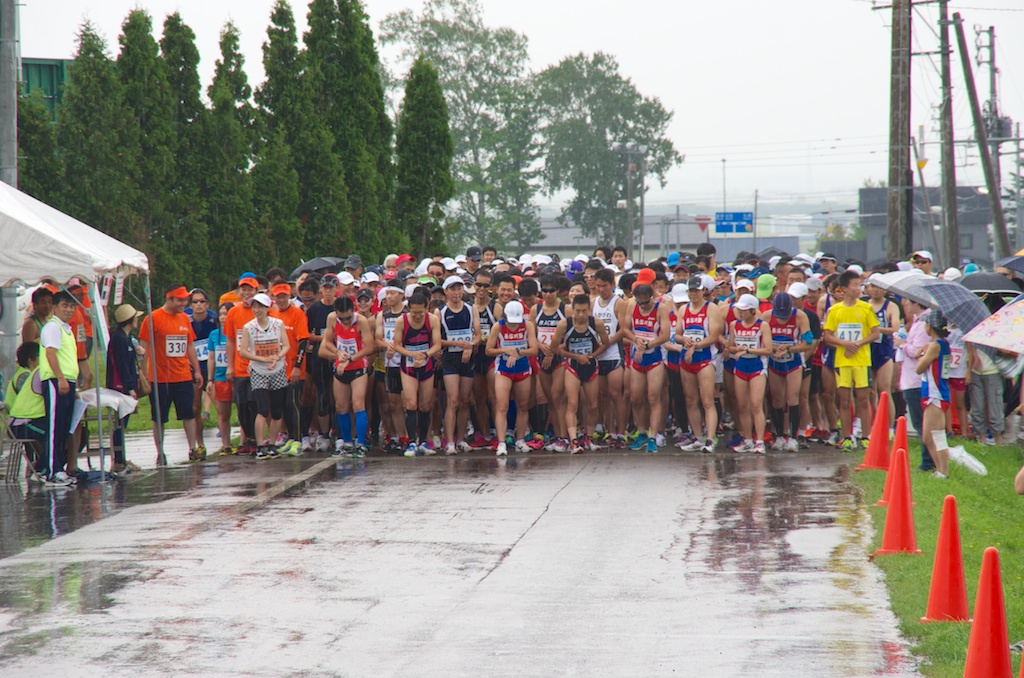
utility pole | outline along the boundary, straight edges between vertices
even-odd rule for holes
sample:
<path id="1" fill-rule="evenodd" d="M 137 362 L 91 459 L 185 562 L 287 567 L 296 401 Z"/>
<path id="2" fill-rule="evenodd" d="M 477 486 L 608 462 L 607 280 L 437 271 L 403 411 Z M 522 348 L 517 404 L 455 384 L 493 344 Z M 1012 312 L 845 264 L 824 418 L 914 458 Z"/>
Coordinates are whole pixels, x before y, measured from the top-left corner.
<path id="1" fill-rule="evenodd" d="M 927 217 L 928 228 L 931 234 L 932 245 L 935 250 L 933 253 L 937 258 L 938 263 L 945 262 L 945 267 L 952 267 L 956 266 L 959 259 L 953 260 L 948 253 L 945 259 L 944 259 L 940 250 L 938 240 L 935 232 L 934 219 L 931 213 L 931 209 L 927 186 L 926 186 L 923 173 L 923 169 L 927 163 L 927 159 L 920 157 L 918 153 L 918 145 L 916 139 L 912 139 L 913 154 L 918 171 L 919 182 L 921 187 L 921 191 L 923 204 Z M 923 138 L 923 126 L 921 132 Z"/>
<path id="2" fill-rule="evenodd" d="M 634 254 L 634 228 L 635 226 L 633 218 L 633 193 L 632 189 L 633 183 L 633 170 L 634 166 L 630 158 L 627 157 L 627 222 L 628 250 L 631 259 Z"/>
<path id="3" fill-rule="evenodd" d="M 755 189 L 753 217 L 751 228 L 753 241 L 752 247 L 754 255 L 757 253 L 757 219 L 758 205 L 759 189 Z"/>
<path id="4" fill-rule="evenodd" d="M 18 89 L 17 74 L 18 70 L 17 57 L 17 13 L 15 0 L 0 0 L 0 180 L 14 187 L 18 186 L 17 169 L 17 119 Z"/>
<path id="5" fill-rule="evenodd" d="M 640 204 L 640 222 L 639 245 L 640 261 L 646 263 L 645 246 L 646 246 L 645 233 L 645 198 L 646 188 L 645 181 L 646 177 L 647 161 L 646 155 L 640 154 L 640 179 L 641 183 Z"/>
<path id="6" fill-rule="evenodd" d="M 908 244 L 912 239 L 912 200 L 913 180 L 910 165 L 910 117 L 911 39 L 911 0 L 892 0 L 892 41 L 890 102 L 889 165 L 887 214 L 888 218 L 887 257 L 891 262 L 904 258 L 908 252 Z"/>
<path id="7" fill-rule="evenodd" d="M 993 230 L 993 239 L 995 247 L 995 258 L 1001 258 L 1010 255 L 1010 247 L 1005 218 L 1002 208 L 998 184 L 989 146 L 980 104 L 978 98 L 964 31 L 962 19 L 959 13 L 953 13 L 953 22 L 956 26 L 958 45 L 962 63 L 966 88 L 970 102 L 976 137 L 991 205 Z"/>
<path id="8" fill-rule="evenodd" d="M 989 68 L 989 99 L 983 107 L 983 113 L 987 123 L 986 130 L 988 134 L 991 156 L 996 179 L 997 189 L 1001 190 L 1001 169 L 1000 150 L 1001 140 L 1003 136 L 999 110 L 997 88 L 997 76 L 999 72 L 996 66 L 995 37 L 994 26 L 982 31 L 981 27 L 975 26 L 977 54 L 976 59 L 976 64 L 979 68 L 986 64 Z M 987 34 L 988 40 L 987 45 L 980 42 L 982 34 Z M 983 60 L 981 56 L 982 50 L 988 50 L 988 58 Z"/>
<path id="9" fill-rule="evenodd" d="M 957 266 L 960 260 L 960 246 L 954 146 L 951 81 L 951 48 L 949 37 L 948 0 L 941 0 L 939 4 L 940 17 L 939 21 L 940 35 L 941 87 L 942 100 L 940 106 L 940 138 L 941 196 L 943 248 L 948 261 L 947 266 Z"/>

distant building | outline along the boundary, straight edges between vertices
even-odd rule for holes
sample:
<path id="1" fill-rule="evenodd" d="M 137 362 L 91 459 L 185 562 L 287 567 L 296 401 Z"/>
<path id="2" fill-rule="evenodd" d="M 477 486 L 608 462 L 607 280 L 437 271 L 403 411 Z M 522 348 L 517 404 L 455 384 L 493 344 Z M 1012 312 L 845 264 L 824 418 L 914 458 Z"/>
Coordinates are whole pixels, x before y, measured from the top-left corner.
<path id="1" fill-rule="evenodd" d="M 957 187 L 957 206 L 960 243 L 960 256 L 974 259 L 981 266 L 991 266 L 992 261 L 990 229 L 991 221 L 991 203 L 987 195 L 979 193 L 975 187 Z M 860 223 L 863 227 L 866 239 L 866 262 L 870 267 L 887 260 L 888 232 L 887 202 L 889 189 L 884 188 L 862 188 L 859 192 Z M 933 213 L 930 221 L 925 207 L 921 188 L 914 187 L 914 212 L 911 244 L 907 256 L 914 250 L 928 250 L 941 260 L 943 266 L 959 265 L 959 262 L 948 262 L 941 253 L 942 245 L 941 231 L 932 231 L 932 221 L 937 228 L 941 227 L 942 219 L 941 211 L 937 209 L 941 204 L 940 188 L 928 188 L 927 198 Z"/>
<path id="2" fill-rule="evenodd" d="M 53 120 L 56 121 L 56 111 L 62 101 L 63 88 L 72 60 L 23 58 L 21 60 L 21 78 L 23 93 L 28 95 L 38 90 L 41 91 L 43 101 L 50 113 Z"/>

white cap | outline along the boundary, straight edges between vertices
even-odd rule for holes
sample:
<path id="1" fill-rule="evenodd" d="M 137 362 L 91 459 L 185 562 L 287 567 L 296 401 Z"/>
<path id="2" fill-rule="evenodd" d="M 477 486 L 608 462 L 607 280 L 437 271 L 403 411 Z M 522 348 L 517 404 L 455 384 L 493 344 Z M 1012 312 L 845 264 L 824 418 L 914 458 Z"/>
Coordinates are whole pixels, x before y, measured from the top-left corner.
<path id="1" fill-rule="evenodd" d="M 415 282 L 406 286 L 405 293 L 405 298 L 408 299 L 412 297 L 416 290 L 420 285 Z"/>
<path id="2" fill-rule="evenodd" d="M 753 271 L 754 267 L 749 264 L 740 264 L 734 268 L 734 273 L 738 273 L 746 271 Z"/>
<path id="3" fill-rule="evenodd" d="M 454 271 L 457 267 L 456 261 L 450 257 L 445 257 L 440 260 L 440 262 L 446 270 Z"/>
<path id="4" fill-rule="evenodd" d="M 955 280 L 963 276 L 960 270 L 954 267 L 950 267 L 942 274 L 942 278 L 946 280 Z"/>
<path id="5" fill-rule="evenodd" d="M 809 291 L 814 290 L 819 290 L 823 289 L 823 282 L 821 278 L 815 275 L 811 275 L 807 279 L 806 285 Z"/>
<path id="6" fill-rule="evenodd" d="M 254 303 L 257 303 L 263 306 L 268 308 L 272 305 L 272 301 L 268 295 L 264 293 L 260 293 L 255 295 L 252 299 Z"/>
<path id="7" fill-rule="evenodd" d="M 462 254 L 458 254 L 454 259 L 457 264 L 463 264 L 465 263 L 467 259 L 466 255 Z"/>
<path id="8" fill-rule="evenodd" d="M 911 258 L 916 257 L 926 259 L 930 261 L 935 260 L 931 252 L 926 250 L 919 250 L 914 252 Z"/>
<path id="9" fill-rule="evenodd" d="M 672 288 L 670 294 L 675 303 L 680 303 L 688 300 L 688 283 L 677 283 Z"/>
<path id="10" fill-rule="evenodd" d="M 372 282 L 380 282 L 380 278 L 377 273 L 371 272 L 366 272 L 361 277 L 361 283 L 364 284 Z"/>
<path id="11" fill-rule="evenodd" d="M 701 274 L 701 278 L 703 285 L 705 291 L 713 291 L 717 287 L 717 283 L 714 277 L 707 274 Z"/>
<path id="12" fill-rule="evenodd" d="M 382 286 L 377 290 L 376 297 L 378 303 L 383 303 L 386 297 L 387 291 L 390 289 L 398 289 L 396 288 L 391 288 Z"/>
<path id="13" fill-rule="evenodd" d="M 445 290 L 454 285 L 464 285 L 463 281 L 460 277 L 456 276 L 450 276 L 444 280 L 441 288 Z"/>
<path id="14" fill-rule="evenodd" d="M 540 266 L 544 266 L 548 265 L 552 263 L 552 258 L 548 255 L 536 255 L 534 258 L 534 264 Z"/>
<path id="15" fill-rule="evenodd" d="M 850 264 L 852 265 L 847 266 L 846 270 L 855 272 L 859 276 L 863 276 L 864 272 L 863 268 L 861 266 L 854 264 Z"/>
<path id="16" fill-rule="evenodd" d="M 742 289 L 755 290 L 755 285 L 753 281 L 747 278 L 737 278 L 734 283 L 734 287 L 737 292 Z"/>
<path id="17" fill-rule="evenodd" d="M 634 264 L 632 260 L 628 259 L 624 262 L 623 267 L 624 271 L 628 271 L 634 267 Z"/>
<path id="18" fill-rule="evenodd" d="M 356 284 L 356 280 L 352 274 L 347 271 L 345 271 L 337 275 L 341 285 L 351 285 Z"/>
<path id="19" fill-rule="evenodd" d="M 419 265 L 415 268 L 415 274 L 418 276 L 426 275 L 429 264 L 434 261 L 430 258 L 425 258 L 420 261 Z"/>
<path id="20" fill-rule="evenodd" d="M 807 284 L 800 282 L 795 282 L 788 287 L 787 291 L 793 298 L 802 298 L 807 296 L 809 290 Z"/>
<path id="21" fill-rule="evenodd" d="M 528 254 L 523 254 L 519 259 L 520 266 L 524 269 L 532 265 L 533 263 L 533 259 L 532 255 Z"/>
<path id="22" fill-rule="evenodd" d="M 506 263 L 505 262 L 505 261 L 501 259 L 495 259 L 491 261 L 491 266 L 495 266 Z"/>
<path id="23" fill-rule="evenodd" d="M 612 270 L 612 272 L 617 274 L 622 272 L 619 269 L 616 265 L 610 263 L 606 263 L 605 268 Z"/>
<path id="24" fill-rule="evenodd" d="M 907 272 L 913 270 L 918 270 L 913 268 L 911 263 L 906 261 L 900 261 L 896 263 L 898 271 Z"/>
<path id="25" fill-rule="evenodd" d="M 776 255 L 769 259 L 769 269 L 774 270 L 781 260 L 781 256 Z"/>
<path id="26" fill-rule="evenodd" d="M 575 261 L 580 261 L 581 263 L 585 263 L 589 261 L 590 259 L 591 258 L 586 255 L 581 253 L 581 254 L 576 255 L 574 258 Z"/>
<path id="27" fill-rule="evenodd" d="M 741 310 L 755 310 L 761 308 L 758 300 L 755 296 L 748 294 L 744 294 L 739 298 L 735 304 L 735 308 Z"/>
<path id="28" fill-rule="evenodd" d="M 517 324 L 523 322 L 524 314 L 524 309 L 521 302 L 513 300 L 508 303 L 504 308 L 504 315 L 507 322 Z"/>

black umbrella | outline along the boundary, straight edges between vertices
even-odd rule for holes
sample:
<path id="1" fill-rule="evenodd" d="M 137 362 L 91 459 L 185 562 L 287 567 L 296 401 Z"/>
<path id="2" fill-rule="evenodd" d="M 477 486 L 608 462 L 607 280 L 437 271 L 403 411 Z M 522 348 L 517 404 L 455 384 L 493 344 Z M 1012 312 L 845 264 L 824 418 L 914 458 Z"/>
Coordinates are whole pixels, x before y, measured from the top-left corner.
<path id="1" fill-rule="evenodd" d="M 989 294 L 1002 295 L 1016 295 L 1020 293 L 1020 289 L 1014 283 L 1004 276 L 993 272 L 977 272 L 964 276 L 957 281 L 972 292 L 979 295 Z"/>
<path id="2" fill-rule="evenodd" d="M 332 273 L 346 260 L 338 257 L 317 257 L 308 261 L 304 261 L 299 267 L 292 272 L 291 277 L 294 278 L 300 275 L 304 272 L 309 272 L 320 271 L 326 269 L 332 269 Z"/>
<path id="3" fill-rule="evenodd" d="M 1024 256 L 1014 254 L 1000 259 L 994 262 L 994 267 L 1004 267 L 1016 271 L 1020 273 L 1024 273 Z"/>
<path id="4" fill-rule="evenodd" d="M 941 312 L 945 317 L 965 334 L 991 315 L 984 303 L 969 290 L 955 282 L 938 279 L 933 279 L 923 284 L 924 289 L 935 299 Z M 978 345 L 979 349 L 985 351 L 990 357 L 995 358 L 995 350 L 988 346 Z"/>

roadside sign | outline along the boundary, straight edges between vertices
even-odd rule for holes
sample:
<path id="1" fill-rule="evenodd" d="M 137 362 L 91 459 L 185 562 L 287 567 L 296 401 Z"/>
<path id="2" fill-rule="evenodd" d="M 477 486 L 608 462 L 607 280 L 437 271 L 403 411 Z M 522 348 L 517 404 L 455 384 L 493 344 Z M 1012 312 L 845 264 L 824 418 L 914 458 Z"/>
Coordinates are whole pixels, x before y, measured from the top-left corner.
<path id="1" fill-rule="evenodd" d="M 708 216 L 696 216 L 695 219 L 702 233 L 704 233 L 707 231 L 711 218 Z"/>
<path id="2" fill-rule="evenodd" d="M 716 212 L 715 217 L 715 233 L 753 233 L 753 212 L 747 212 L 739 213 L 737 212 Z"/>

